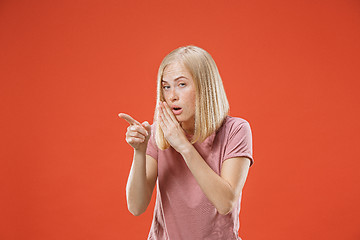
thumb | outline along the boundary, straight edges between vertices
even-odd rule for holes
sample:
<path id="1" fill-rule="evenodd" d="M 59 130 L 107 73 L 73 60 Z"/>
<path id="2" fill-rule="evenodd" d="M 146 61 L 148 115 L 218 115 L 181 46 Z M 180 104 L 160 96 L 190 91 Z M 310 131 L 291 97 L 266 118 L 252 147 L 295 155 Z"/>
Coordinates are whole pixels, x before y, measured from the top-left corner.
<path id="1" fill-rule="evenodd" d="M 150 134 L 151 132 L 151 125 L 146 121 L 141 124 Z"/>

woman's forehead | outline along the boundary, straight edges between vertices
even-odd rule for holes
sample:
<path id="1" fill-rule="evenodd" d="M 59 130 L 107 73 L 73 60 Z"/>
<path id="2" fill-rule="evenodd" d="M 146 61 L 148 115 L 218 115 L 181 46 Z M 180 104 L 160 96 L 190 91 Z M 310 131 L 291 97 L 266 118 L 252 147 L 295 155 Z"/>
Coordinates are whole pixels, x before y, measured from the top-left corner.
<path id="1" fill-rule="evenodd" d="M 188 79 L 191 79 L 191 75 L 188 71 L 184 65 L 178 62 L 174 62 L 176 63 L 172 63 L 165 67 L 162 80 L 164 81 L 173 80 L 179 79 L 180 77 L 184 77 Z"/>

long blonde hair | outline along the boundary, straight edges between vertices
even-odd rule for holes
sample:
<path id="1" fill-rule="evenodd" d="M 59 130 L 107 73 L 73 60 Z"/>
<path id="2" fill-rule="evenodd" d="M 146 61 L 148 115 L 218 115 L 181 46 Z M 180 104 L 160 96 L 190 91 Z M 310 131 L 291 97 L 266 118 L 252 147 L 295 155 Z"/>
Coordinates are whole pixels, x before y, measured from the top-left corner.
<path id="1" fill-rule="evenodd" d="M 191 46 L 180 47 L 169 53 L 163 60 L 158 70 L 157 83 L 157 106 L 160 101 L 165 101 L 163 95 L 161 82 L 165 68 L 169 65 L 176 62 L 182 63 L 192 76 L 196 89 L 195 125 L 194 134 L 191 140 L 192 144 L 198 141 L 203 142 L 206 138 L 219 129 L 224 120 L 229 113 L 229 105 L 221 78 L 215 62 L 209 53 L 198 47 L 190 45 Z M 167 149 L 170 145 L 164 136 L 164 134 L 158 122 L 156 122 L 156 126 L 155 138 L 158 148 L 162 150 Z M 154 122 L 157 120 L 158 111 L 155 111 Z"/>

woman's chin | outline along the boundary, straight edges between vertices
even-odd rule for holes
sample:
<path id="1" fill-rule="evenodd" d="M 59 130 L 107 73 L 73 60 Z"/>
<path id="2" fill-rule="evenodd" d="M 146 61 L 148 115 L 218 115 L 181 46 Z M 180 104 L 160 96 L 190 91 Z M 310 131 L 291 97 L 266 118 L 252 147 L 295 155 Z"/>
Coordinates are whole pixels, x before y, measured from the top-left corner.
<path id="1" fill-rule="evenodd" d="M 182 125 L 191 126 L 189 125 L 194 125 L 194 119 L 189 118 L 191 119 L 185 117 L 185 116 L 184 116 L 179 115 L 175 116 L 178 121 L 183 128 L 185 127 Z"/>
<path id="2" fill-rule="evenodd" d="M 183 122 L 183 118 L 179 115 L 175 115 L 176 120 L 177 119 L 179 123 Z"/>

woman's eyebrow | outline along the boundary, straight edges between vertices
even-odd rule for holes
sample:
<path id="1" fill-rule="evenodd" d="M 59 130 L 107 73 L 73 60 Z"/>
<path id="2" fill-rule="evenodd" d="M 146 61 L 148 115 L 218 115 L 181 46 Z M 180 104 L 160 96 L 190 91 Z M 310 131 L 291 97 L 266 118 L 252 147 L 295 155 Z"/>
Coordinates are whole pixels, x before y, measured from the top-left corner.
<path id="1" fill-rule="evenodd" d="M 174 79 L 176 80 L 173 81 L 177 81 L 181 79 L 182 78 L 188 79 L 184 76 L 180 76 Z M 161 82 L 165 83 L 169 83 L 168 82 L 162 79 Z"/>

